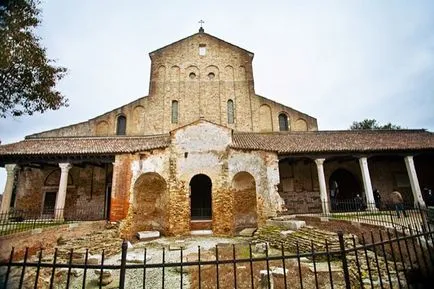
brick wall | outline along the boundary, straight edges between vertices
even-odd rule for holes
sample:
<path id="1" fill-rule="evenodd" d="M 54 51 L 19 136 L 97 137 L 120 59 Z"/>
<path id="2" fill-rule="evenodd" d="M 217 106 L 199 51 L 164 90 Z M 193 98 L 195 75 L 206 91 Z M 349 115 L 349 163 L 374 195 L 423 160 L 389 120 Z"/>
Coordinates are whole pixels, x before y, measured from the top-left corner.
<path id="1" fill-rule="evenodd" d="M 175 43 L 151 54 L 151 74 L 149 95 L 85 122 L 33 135 L 38 137 L 96 135 L 100 136 L 115 135 L 118 115 L 123 115 L 127 118 L 126 129 L 127 135 L 145 135 L 166 133 L 174 129 L 193 122 L 202 117 L 210 121 L 241 131 L 279 131 L 278 115 L 283 112 L 288 116 L 289 130 L 317 130 L 317 120 L 308 115 L 258 95 L 255 93 L 252 63 L 253 54 L 223 41 L 203 33 L 199 33 Z M 232 100 L 234 104 L 234 123 L 228 123 L 227 107 L 228 100 Z M 171 118 L 172 104 L 174 100 L 178 101 L 178 123 L 172 123 Z M 199 45 L 206 45 L 206 56 L 199 55 Z"/>
<path id="2" fill-rule="evenodd" d="M 65 218 L 80 216 L 80 217 L 90 219 L 100 219 L 104 217 L 105 200 L 107 180 L 107 176 L 111 176 L 111 165 L 102 166 L 85 165 L 87 166 L 73 166 L 69 172 L 64 214 Z M 16 191 L 16 198 L 15 207 L 37 217 L 41 216 L 43 208 L 45 195 L 48 192 L 52 192 L 57 193 L 60 179 L 60 168 L 52 166 L 37 168 L 23 166 L 18 173 L 18 179 Z"/>

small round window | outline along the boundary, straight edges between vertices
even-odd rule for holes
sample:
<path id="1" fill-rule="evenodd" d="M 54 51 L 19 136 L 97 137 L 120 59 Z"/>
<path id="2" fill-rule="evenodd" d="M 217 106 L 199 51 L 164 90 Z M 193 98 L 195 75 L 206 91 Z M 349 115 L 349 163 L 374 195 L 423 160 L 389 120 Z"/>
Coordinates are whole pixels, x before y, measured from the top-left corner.
<path id="1" fill-rule="evenodd" d="M 195 79 L 196 78 L 196 74 L 193 72 L 192 71 L 189 75 L 190 80 L 191 79 Z"/>
<path id="2" fill-rule="evenodd" d="M 209 79 L 214 79 L 215 75 L 213 72 L 210 72 L 208 75 Z"/>

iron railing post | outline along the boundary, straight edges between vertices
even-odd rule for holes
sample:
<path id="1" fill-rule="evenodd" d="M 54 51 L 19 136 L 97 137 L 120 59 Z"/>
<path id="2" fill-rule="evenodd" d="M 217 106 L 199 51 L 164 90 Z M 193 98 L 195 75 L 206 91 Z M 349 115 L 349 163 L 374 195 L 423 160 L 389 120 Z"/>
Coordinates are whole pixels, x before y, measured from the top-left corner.
<path id="1" fill-rule="evenodd" d="M 344 288 L 349 289 L 351 289 L 350 279 L 348 265 L 346 255 L 345 244 L 342 231 L 339 231 L 338 234 L 339 241 L 340 247 L 340 253 L 342 261 L 342 265 L 344 274 L 344 278 L 346 287 Z"/>
<path id="2" fill-rule="evenodd" d="M 124 289 L 125 287 L 125 283 L 126 265 L 126 261 L 128 244 L 126 240 L 123 240 L 122 246 L 121 261 L 120 275 L 119 282 L 119 289 Z"/>

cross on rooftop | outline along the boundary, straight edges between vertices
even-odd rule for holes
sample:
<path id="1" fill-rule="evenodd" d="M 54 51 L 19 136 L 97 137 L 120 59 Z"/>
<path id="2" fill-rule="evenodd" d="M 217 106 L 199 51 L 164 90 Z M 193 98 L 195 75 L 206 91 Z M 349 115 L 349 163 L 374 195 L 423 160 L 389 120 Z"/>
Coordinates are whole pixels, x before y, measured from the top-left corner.
<path id="1" fill-rule="evenodd" d="M 204 25 L 205 21 L 201 20 L 198 22 L 200 25 L 199 32 L 204 32 L 203 23 Z"/>

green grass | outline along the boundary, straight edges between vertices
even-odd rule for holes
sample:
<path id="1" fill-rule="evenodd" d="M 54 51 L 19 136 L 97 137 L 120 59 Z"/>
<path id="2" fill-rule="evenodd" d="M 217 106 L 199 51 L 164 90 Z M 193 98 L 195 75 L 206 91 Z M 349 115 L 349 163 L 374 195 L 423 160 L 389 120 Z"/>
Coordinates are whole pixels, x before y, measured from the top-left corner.
<path id="1" fill-rule="evenodd" d="M 36 223 L 30 222 L 12 222 L 5 224 L 1 224 L 0 227 L 0 235 L 6 235 L 13 234 L 18 232 L 22 232 L 34 229 L 50 227 L 59 225 L 67 223 L 65 222 L 61 222 L 55 221 L 57 222 L 40 222 L 42 223 L 34 222 Z"/>

